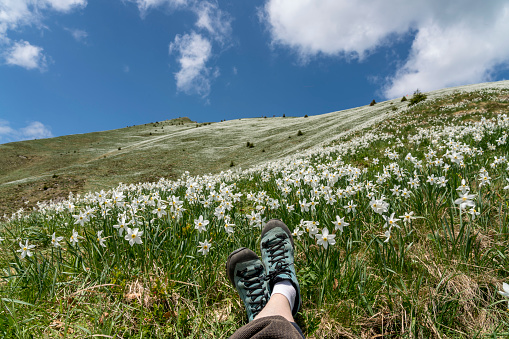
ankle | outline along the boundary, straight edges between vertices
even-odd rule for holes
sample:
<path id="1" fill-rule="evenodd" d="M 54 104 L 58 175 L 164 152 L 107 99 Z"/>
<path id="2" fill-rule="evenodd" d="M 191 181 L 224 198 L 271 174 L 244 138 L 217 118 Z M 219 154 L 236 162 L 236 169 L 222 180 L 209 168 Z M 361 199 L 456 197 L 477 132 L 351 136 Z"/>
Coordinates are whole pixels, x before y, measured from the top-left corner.
<path id="1" fill-rule="evenodd" d="M 284 296 L 285 296 L 289 303 L 290 309 L 293 310 L 295 302 L 295 300 L 297 292 L 295 288 L 292 283 L 288 280 L 284 280 L 275 284 L 272 290 L 271 297 L 275 294 L 280 294 Z"/>

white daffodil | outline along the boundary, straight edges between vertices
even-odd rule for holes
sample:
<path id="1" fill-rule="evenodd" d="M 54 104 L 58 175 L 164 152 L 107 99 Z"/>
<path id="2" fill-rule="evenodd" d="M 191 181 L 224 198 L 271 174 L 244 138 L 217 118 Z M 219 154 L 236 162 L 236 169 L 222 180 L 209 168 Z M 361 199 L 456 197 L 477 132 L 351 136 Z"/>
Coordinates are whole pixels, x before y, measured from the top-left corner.
<path id="1" fill-rule="evenodd" d="M 63 240 L 63 237 L 62 236 L 58 237 L 56 237 L 55 231 L 52 235 L 52 245 L 55 247 L 59 247 L 61 246 L 59 242 Z"/>
<path id="2" fill-rule="evenodd" d="M 105 247 L 106 247 L 105 242 L 104 244 L 105 238 L 102 237 L 102 234 L 103 230 L 101 230 L 97 232 L 97 241 L 99 242 L 100 246 Z"/>
<path id="3" fill-rule="evenodd" d="M 389 228 L 389 229 L 385 231 L 384 236 L 387 238 L 383 241 L 385 242 L 388 242 L 390 240 L 391 236 L 391 228 Z"/>
<path id="4" fill-rule="evenodd" d="M 152 211 L 153 214 L 157 214 L 157 218 L 161 218 L 162 216 L 167 215 L 167 212 L 165 210 L 167 206 L 160 202 L 159 202 L 157 207 Z"/>
<path id="5" fill-rule="evenodd" d="M 343 227 L 345 227 L 349 225 L 350 224 L 344 221 L 344 217 L 342 218 L 341 218 L 338 216 L 336 216 L 336 220 L 332 222 L 334 224 L 335 228 L 335 230 L 340 230 L 340 232 L 343 232 Z"/>
<path id="6" fill-rule="evenodd" d="M 73 232 L 70 238 L 70 241 L 71 245 L 77 244 L 78 242 L 78 235 L 79 237 L 77 230 L 76 232 L 74 228 L 73 231 Z"/>
<path id="7" fill-rule="evenodd" d="M 467 194 L 470 192 L 466 192 L 464 193 L 459 193 L 459 198 L 455 200 L 455 204 L 459 205 L 460 209 L 464 209 L 467 207 L 475 207 L 475 204 L 472 199 L 476 198 L 474 194 Z"/>
<path id="8" fill-rule="evenodd" d="M 292 233 L 292 236 L 295 238 L 300 239 L 300 237 L 304 232 L 303 230 L 299 230 L 301 229 L 297 226 Z"/>
<path id="9" fill-rule="evenodd" d="M 414 212 L 412 211 L 410 212 L 406 212 L 403 216 L 399 216 L 403 221 L 405 224 L 413 220 L 417 218 L 413 216 Z"/>
<path id="10" fill-rule="evenodd" d="M 330 234 L 326 226 L 322 231 L 322 234 L 315 234 L 317 241 L 318 245 L 320 245 L 327 249 L 328 245 L 333 245 L 336 243 L 334 238 L 335 238 L 336 235 L 334 234 Z"/>
<path id="11" fill-rule="evenodd" d="M 468 185 L 466 183 L 465 179 L 462 179 L 460 186 L 455 190 L 460 191 L 461 191 L 462 194 L 464 194 L 471 190 L 470 189 Z"/>
<path id="12" fill-rule="evenodd" d="M 386 198 L 382 196 L 382 198 L 377 200 L 373 199 L 372 201 L 371 199 L 370 205 L 374 212 L 380 214 L 385 213 L 389 210 L 388 209 L 389 204 L 383 200 Z"/>
<path id="13" fill-rule="evenodd" d="M 74 223 L 75 224 L 79 224 L 80 226 L 84 226 L 84 223 L 88 221 L 89 219 L 87 215 L 84 211 L 80 211 L 78 215 L 74 215 L 72 216 L 76 219 Z"/>
<path id="14" fill-rule="evenodd" d="M 205 219 L 204 219 L 202 215 L 200 215 L 199 218 L 194 220 L 195 228 L 196 229 L 201 233 L 202 231 L 206 231 L 207 230 L 206 228 L 209 223 L 209 221 Z"/>
<path id="15" fill-rule="evenodd" d="M 207 255 L 211 247 L 211 244 L 206 240 L 203 242 L 199 242 L 198 251 L 199 252 L 201 252 L 204 256 Z"/>
<path id="16" fill-rule="evenodd" d="M 472 215 L 472 220 L 475 220 L 476 216 L 480 215 L 480 212 L 478 211 L 473 207 L 467 212 Z"/>
<path id="17" fill-rule="evenodd" d="M 304 221 L 304 228 L 307 233 L 308 233 L 310 238 L 314 238 L 316 233 L 318 233 L 318 228 L 319 222 L 313 221 Z"/>
<path id="18" fill-rule="evenodd" d="M 394 226 L 398 228 L 401 228 L 395 223 L 398 221 L 400 221 L 400 219 L 394 218 L 395 213 L 392 213 L 390 217 L 383 215 L 382 216 L 386 222 L 385 228 L 386 227 L 392 228 Z"/>
<path id="19" fill-rule="evenodd" d="M 352 200 L 345 206 L 344 207 L 347 211 L 347 213 L 354 212 L 352 213 L 356 212 L 356 209 L 357 205 L 354 204 L 353 200 Z"/>
<path id="20" fill-rule="evenodd" d="M 234 229 L 232 228 L 236 225 L 232 223 L 230 223 L 229 219 L 226 219 L 225 217 L 224 226 L 224 230 L 225 230 L 227 234 L 232 234 L 234 233 Z"/>
<path id="21" fill-rule="evenodd" d="M 118 224 L 112 226 L 117 229 L 118 229 L 119 233 L 119 236 L 122 236 L 124 231 L 132 222 L 132 220 L 128 222 L 126 222 L 126 215 L 124 214 L 122 214 L 117 218 Z"/>
<path id="22" fill-rule="evenodd" d="M 32 256 L 32 252 L 29 250 L 35 247 L 35 245 L 30 245 L 29 246 L 28 241 L 27 239 L 25 244 L 24 246 L 21 242 L 19 243 L 20 249 L 16 251 L 21 253 L 21 259 L 24 259 L 26 255 L 27 256 Z"/>
<path id="23" fill-rule="evenodd" d="M 139 231 L 139 229 L 138 228 L 130 229 L 132 228 L 127 228 L 127 233 L 124 238 L 126 240 L 128 240 L 130 245 L 132 246 L 135 244 L 133 243 L 141 244 L 143 243 L 140 237 L 143 233 L 143 231 Z"/>
<path id="24" fill-rule="evenodd" d="M 504 282 L 503 285 L 503 291 L 498 291 L 498 293 L 505 297 L 509 297 L 509 284 L 508 284 Z"/>
<path id="25" fill-rule="evenodd" d="M 306 202 L 306 198 L 302 199 L 304 200 L 299 200 L 299 204 L 301 209 L 301 212 L 308 212 L 309 210 L 310 204 Z"/>

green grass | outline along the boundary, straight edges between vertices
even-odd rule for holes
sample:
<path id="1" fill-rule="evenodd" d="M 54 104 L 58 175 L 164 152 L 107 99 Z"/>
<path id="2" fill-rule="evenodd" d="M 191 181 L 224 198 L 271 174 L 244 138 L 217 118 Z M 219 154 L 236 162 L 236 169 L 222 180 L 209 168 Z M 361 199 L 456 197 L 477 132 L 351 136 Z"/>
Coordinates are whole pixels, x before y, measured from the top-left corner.
<path id="1" fill-rule="evenodd" d="M 507 159 L 509 150 L 505 138 L 509 124 L 508 90 L 480 88 L 471 92 L 441 92 L 407 109 L 398 111 L 390 120 L 381 120 L 364 129 L 346 134 L 339 139 L 331 135 L 327 144 L 275 159 L 292 148 L 273 153 L 274 160 L 243 170 L 229 165 L 219 174 L 174 173 L 172 178 L 151 183 L 123 184 L 104 192 L 68 196 L 65 201 L 41 204 L 31 213 L 20 212 L 2 223 L 0 250 L 5 254 L 0 259 L 0 336 L 12 338 L 63 337 L 168 338 L 197 337 L 226 338 L 246 321 L 242 304 L 226 277 L 224 266 L 229 253 L 242 245 L 258 252 L 261 229 L 252 224 L 248 215 L 266 219 L 281 218 L 293 232 L 297 228 L 305 232 L 296 238 L 296 267 L 304 303 L 296 319 L 309 338 L 344 337 L 441 338 L 504 337 L 509 334 L 506 299 L 497 293 L 509 276 L 509 197 L 507 189 L 507 161 L 495 164 L 495 157 Z M 336 243 L 324 249 L 305 230 L 304 221 L 314 221 L 334 232 Z M 141 244 L 130 245 L 114 226 L 122 215 L 143 232 Z M 470 188 L 478 215 L 473 216 L 468 209 L 460 210 L 456 203 L 463 178 Z M 319 117 L 307 117 L 310 127 L 293 129 L 291 140 L 309 137 L 311 128 L 329 126 L 333 113 L 318 123 Z M 244 153 L 271 147 L 251 135 L 237 143 Z M 398 218 L 411 210 L 416 218 L 407 223 L 399 220 L 391 229 L 388 240 L 385 216 Z M 225 232 L 224 223 L 214 212 L 222 204 L 234 228 L 233 235 Z M 20 257 L 18 242 L 27 242 L 34 246 L 32 256 Z M 372 207 L 373 200 L 383 197 L 388 204 L 386 211 L 379 215 Z M 201 215 L 210 222 L 207 231 L 199 233 L 193 223 Z M 445 152 L 459 151 L 464 157 L 463 165 L 453 163 Z M 199 241 L 209 240 L 213 246 L 206 256 L 198 252 Z M 308 202 L 314 198 L 318 203 L 313 211 L 300 210 L 304 198 Z M 349 224 L 342 232 L 333 229 L 337 215 Z M 90 218 L 82 225 L 76 223 L 78 213 L 88 211 Z M 59 248 L 52 247 L 52 233 L 64 237 Z M 441 185 L 427 183 L 431 175 L 448 180 Z M 211 125 L 189 128 L 185 138 L 196 138 L 189 131 L 215 127 Z M 481 168 L 487 169 L 490 181 L 482 186 Z M 408 198 L 392 193 L 399 184 L 399 190 L 408 189 Z M 79 233 L 79 243 L 69 243 L 74 229 Z M 97 231 L 102 231 L 106 247 L 102 247 L 97 240 Z M 356 212 L 349 212 L 344 208 L 351 200 L 356 206 Z M 157 216 L 157 206 L 165 206 L 166 215 Z M 370 109 L 387 106 L 386 111 L 392 111 L 388 103 L 379 103 Z M 258 158 L 245 156 L 238 163 L 253 161 Z M 409 184 L 416 176 L 420 180 L 417 188 Z M 247 140 L 256 145 L 251 150 L 246 147 Z M 281 139 L 288 132 L 281 126 Z M 416 159 L 406 160 L 408 152 Z M 295 137 L 299 129 L 305 134 Z M 438 160 L 450 166 L 447 170 Z M 331 195 L 336 201 L 328 204 Z"/>

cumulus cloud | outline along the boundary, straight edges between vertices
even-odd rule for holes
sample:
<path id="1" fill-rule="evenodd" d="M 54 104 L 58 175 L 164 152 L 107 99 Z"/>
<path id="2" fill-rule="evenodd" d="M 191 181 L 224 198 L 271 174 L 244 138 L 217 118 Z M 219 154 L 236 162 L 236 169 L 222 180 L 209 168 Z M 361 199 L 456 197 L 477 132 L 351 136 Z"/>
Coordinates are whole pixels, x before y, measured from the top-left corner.
<path id="1" fill-rule="evenodd" d="M 161 6 L 165 6 L 172 9 L 178 8 L 184 6 L 188 5 L 188 0 L 130 0 L 130 2 L 132 2 L 136 4 L 142 16 L 145 16 L 148 10 L 152 8 L 160 7 Z"/>
<path id="2" fill-rule="evenodd" d="M 509 30 L 509 3 L 504 0 L 495 0 L 484 2 L 473 0 L 417 0 L 413 1 L 393 0 L 382 1 L 374 0 L 359 0 L 354 2 L 347 0 L 326 1 L 292 0 L 268 0 L 260 12 L 262 20 L 266 23 L 274 45 L 284 46 L 296 51 L 302 60 L 308 60 L 313 57 L 321 55 L 363 60 L 382 46 L 389 46 L 400 38 L 406 36 L 415 37 L 408 58 L 402 65 L 388 80 L 383 92 L 386 97 L 395 97 L 419 88 L 424 91 L 445 87 L 487 80 L 495 67 L 505 64 L 509 59 L 509 41 L 506 37 Z"/>
<path id="3" fill-rule="evenodd" d="M 205 1 L 194 6 L 193 9 L 196 14 L 198 18 L 196 24 L 197 28 L 206 30 L 210 34 L 218 41 L 223 42 L 230 36 L 231 32 L 231 18 L 229 14 L 219 9 L 218 4 Z"/>
<path id="4" fill-rule="evenodd" d="M 180 69 L 175 75 L 176 82 L 178 91 L 182 91 L 188 94 L 196 93 L 205 97 L 209 94 L 211 77 L 219 75 L 207 66 L 207 62 L 211 56 L 212 45 L 209 40 L 205 38 L 201 35 L 194 32 L 190 34 L 177 35 L 169 47 L 169 52 L 177 54 L 178 63 L 180 64 Z"/>
<path id="5" fill-rule="evenodd" d="M 177 34 L 169 46 L 170 54 L 176 55 L 176 60 L 180 67 L 179 71 L 175 75 L 177 90 L 189 94 L 198 94 L 204 97 L 209 96 L 212 80 L 219 76 L 219 70 L 206 64 L 211 60 L 214 45 L 224 49 L 230 39 L 232 29 L 231 25 L 232 19 L 230 14 L 220 9 L 218 3 L 214 1 L 182 0 L 128 0 L 132 3 L 137 4 L 141 16 L 144 17 L 149 9 L 160 7 L 183 10 L 194 12 L 197 18 L 192 33 Z"/>
<path id="6" fill-rule="evenodd" d="M 20 129 L 21 134 L 24 138 L 29 139 L 49 138 L 53 136 L 49 128 L 42 123 L 37 121 L 33 121 L 29 125 L 25 127 Z"/>
<path id="7" fill-rule="evenodd" d="M 50 128 L 42 123 L 37 121 L 31 122 L 26 126 L 18 129 L 15 129 L 11 127 L 9 122 L 5 120 L 0 120 L 0 143 L 13 142 L 18 141 L 35 139 L 48 138 L 53 137 L 53 135 Z"/>
<path id="8" fill-rule="evenodd" d="M 51 10 L 66 13 L 76 8 L 81 8 L 87 5 L 87 0 L 1 0 L 0 7 L 0 53 L 4 56 L 6 64 L 20 66 L 29 69 L 42 69 L 47 65 L 41 47 L 31 45 L 28 41 L 22 41 L 12 42 L 8 35 L 9 30 L 15 30 L 19 33 L 22 26 L 37 25 L 41 25 L 45 12 Z"/>
<path id="9" fill-rule="evenodd" d="M 509 11 L 506 10 L 505 15 L 501 15 L 498 20 L 487 27 L 483 26 L 472 27 L 467 23 L 444 27 L 438 24 L 431 24 L 420 29 L 415 38 L 409 58 L 403 66 L 397 70 L 396 74 L 388 79 L 388 83 L 384 90 L 384 95 L 388 98 L 394 98 L 417 89 L 425 91 L 479 82 L 490 81 L 492 73 L 497 67 L 507 65 L 509 58 L 509 47 L 507 36 L 509 29 Z"/>
<path id="10" fill-rule="evenodd" d="M 87 6 L 87 1 L 85 0 L 47 0 L 39 2 L 44 5 L 45 1 L 49 6 L 58 11 L 63 12 L 68 12 L 76 8 L 83 7 Z"/>
<path id="11" fill-rule="evenodd" d="M 31 45 L 28 41 L 20 41 L 15 43 L 12 47 L 5 52 L 5 60 L 8 65 L 14 65 L 22 67 L 28 69 L 37 69 L 44 70 L 46 67 L 46 57 L 42 54 L 43 49 L 40 47 Z"/>

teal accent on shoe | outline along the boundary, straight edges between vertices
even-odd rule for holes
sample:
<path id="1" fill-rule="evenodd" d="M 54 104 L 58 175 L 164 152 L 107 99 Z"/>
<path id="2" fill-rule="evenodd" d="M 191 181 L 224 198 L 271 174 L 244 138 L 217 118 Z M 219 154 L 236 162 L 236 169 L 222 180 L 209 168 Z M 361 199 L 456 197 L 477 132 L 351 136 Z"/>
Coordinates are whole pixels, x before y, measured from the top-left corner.
<path id="1" fill-rule="evenodd" d="M 278 282 L 285 280 L 289 280 L 296 289 L 296 298 L 292 312 L 295 317 L 301 305 L 300 287 L 298 282 L 294 265 L 294 248 L 293 239 L 290 231 L 286 225 L 281 221 L 276 219 L 272 219 L 267 223 L 262 231 L 261 238 L 261 247 L 262 261 L 266 269 L 266 274 L 268 282 L 269 293 L 272 293 L 273 286 Z"/>
<path id="2" fill-rule="evenodd" d="M 269 300 L 268 286 L 265 274 L 265 269 L 259 257 L 252 250 L 245 248 L 239 248 L 230 254 L 227 261 L 226 268 L 230 282 L 234 285 L 240 297 L 244 303 L 249 321 L 252 321 L 260 312 Z"/>

